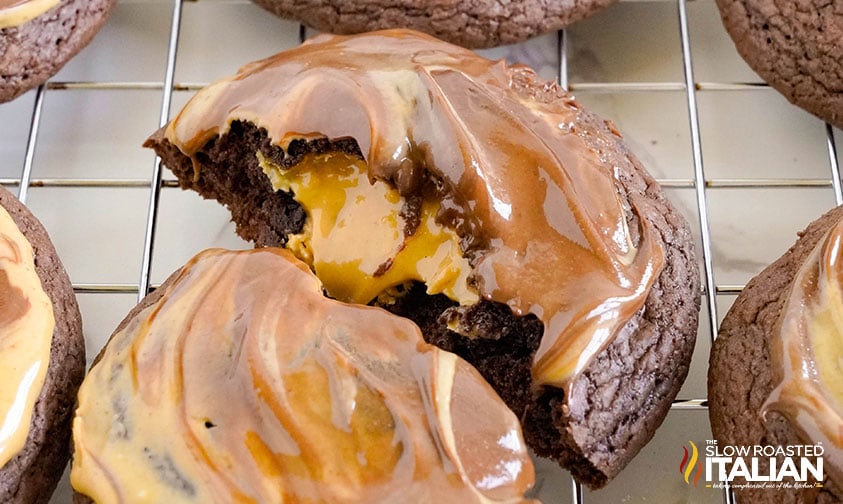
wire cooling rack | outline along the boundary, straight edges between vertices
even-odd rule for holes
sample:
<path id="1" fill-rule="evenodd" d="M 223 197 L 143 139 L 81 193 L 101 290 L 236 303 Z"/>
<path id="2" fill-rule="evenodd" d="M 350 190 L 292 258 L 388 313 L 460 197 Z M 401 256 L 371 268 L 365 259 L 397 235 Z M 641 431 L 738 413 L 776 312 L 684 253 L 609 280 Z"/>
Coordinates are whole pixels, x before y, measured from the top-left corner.
<path id="1" fill-rule="evenodd" d="M 546 502 L 604 503 L 627 502 L 734 502 L 730 493 L 687 485 L 677 470 L 685 442 L 710 440 L 705 393 L 708 352 L 719 321 L 745 282 L 792 244 L 796 232 L 828 208 L 843 203 L 836 139 L 842 133 L 791 106 L 756 77 L 739 59 L 721 26 L 712 0 L 625 0 L 567 30 L 514 46 L 485 51 L 486 55 L 530 64 L 546 78 L 556 78 L 583 103 L 616 122 L 637 155 L 641 157 L 691 224 L 698 246 L 703 283 L 699 337 L 688 380 L 657 436 L 616 480 L 599 492 L 586 491 L 553 465 L 538 460 L 538 495 Z M 295 45 L 309 33 L 302 26 L 273 18 L 245 0 L 123 0 L 97 39 L 49 83 L 9 104 L 0 105 L 0 183 L 15 190 L 46 225 L 68 269 L 83 310 L 89 362 L 130 307 L 197 251 L 210 246 L 248 247 L 234 235 L 227 213 L 214 202 L 202 202 L 196 195 L 179 191 L 175 182 L 140 144 L 198 89 L 212 79 L 233 73 L 239 65 Z M 52 502 L 70 502 L 70 491 L 66 477 Z"/>

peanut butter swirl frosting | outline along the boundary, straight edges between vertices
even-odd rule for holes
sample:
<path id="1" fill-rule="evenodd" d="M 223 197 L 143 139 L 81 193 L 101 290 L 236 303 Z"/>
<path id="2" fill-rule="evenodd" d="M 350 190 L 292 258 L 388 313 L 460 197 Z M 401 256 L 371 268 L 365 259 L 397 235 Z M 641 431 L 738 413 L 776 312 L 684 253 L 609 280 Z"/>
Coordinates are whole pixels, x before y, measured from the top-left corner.
<path id="1" fill-rule="evenodd" d="M 323 297 L 320 281 L 286 250 L 270 248 L 237 252 L 210 249 L 194 258 L 130 316 L 112 338 L 82 386 L 74 426 L 75 456 L 71 477 L 75 489 L 101 503 L 130 502 L 332 502 L 522 502 L 535 477 L 516 418 L 472 367 L 453 355 L 424 343 L 416 325 L 376 308 L 349 305 Z"/>
<path id="2" fill-rule="evenodd" d="M 49 364 L 55 321 L 52 302 L 43 287 L 35 268 L 34 252 L 30 243 L 18 227 L 9 212 L 0 206 L 0 468 L 11 460 L 25 447 L 28 437 L 34 408 L 44 386 Z"/>
<path id="3" fill-rule="evenodd" d="M 761 410 L 764 415 L 774 411 L 784 415 L 808 445 L 817 443 L 822 446 L 825 472 L 838 484 L 843 485 L 843 219 L 835 224 L 813 250 L 795 276 L 790 292 L 773 335 L 771 350 L 771 365 L 778 383 Z"/>
<path id="4" fill-rule="evenodd" d="M 485 59 L 469 51 L 412 31 L 394 30 L 349 37 L 320 35 L 299 47 L 243 67 L 237 75 L 215 83 L 199 92 L 167 127 L 166 139 L 190 157 L 237 121 L 247 121 L 265 129 L 274 144 L 286 150 L 294 140 L 319 137 L 355 139 L 365 159 L 365 175 L 370 185 L 388 184 L 404 199 L 423 192 L 435 224 L 451 230 L 470 269 L 468 274 L 455 273 L 451 276 L 466 285 L 442 287 L 441 292 L 454 294 L 470 290 L 477 297 L 508 304 L 516 315 L 534 314 L 544 323 L 544 336 L 533 362 L 534 383 L 566 387 L 641 309 L 665 262 L 661 242 L 647 219 L 635 218 L 648 203 L 636 195 L 620 198 L 616 171 L 574 126 L 578 105 L 552 85 L 541 90 L 545 95 L 559 95 L 557 100 L 538 99 L 532 83 L 538 80 L 530 69 Z M 402 262 L 388 257 L 372 275 L 387 275 Z M 278 189 L 297 191 L 296 181 L 277 184 Z M 459 264 L 450 251 L 441 253 L 448 265 Z M 449 233 L 429 225 L 430 235 L 445 236 Z M 471 295 L 451 298 L 463 304 L 471 302 Z M 278 170 L 265 166 L 265 170 L 275 182 Z M 435 194 L 419 189 L 433 185 Z M 384 235 L 379 231 L 364 236 Z"/>
<path id="5" fill-rule="evenodd" d="M 43 14 L 58 4 L 60 0 L 0 0 L 0 29 L 18 26 L 23 24 Z"/>

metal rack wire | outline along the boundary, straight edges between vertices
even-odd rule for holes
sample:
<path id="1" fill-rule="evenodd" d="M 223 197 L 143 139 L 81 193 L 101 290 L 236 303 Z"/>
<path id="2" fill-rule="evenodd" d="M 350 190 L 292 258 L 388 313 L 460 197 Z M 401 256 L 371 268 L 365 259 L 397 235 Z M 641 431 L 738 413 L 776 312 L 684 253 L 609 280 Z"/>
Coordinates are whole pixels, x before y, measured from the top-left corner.
<path id="1" fill-rule="evenodd" d="M 650 91 L 679 91 L 684 92 L 689 121 L 687 125 L 690 135 L 693 171 L 693 178 L 658 180 L 663 187 L 693 190 L 699 223 L 702 261 L 703 289 L 701 293 L 707 312 L 709 332 L 699 336 L 714 340 L 718 323 L 717 295 L 741 292 L 742 285 L 716 283 L 712 250 L 713 242 L 709 219 L 709 191 L 714 189 L 791 188 L 830 188 L 838 205 L 843 203 L 838 155 L 833 128 L 826 124 L 825 137 L 829 169 L 827 178 L 756 178 L 706 178 L 704 166 L 697 91 L 706 91 L 766 89 L 763 84 L 735 82 L 696 82 L 694 75 L 686 0 L 662 0 L 676 2 L 678 14 L 677 23 L 681 45 L 684 79 L 680 82 L 661 82 L 609 83 L 595 82 L 569 83 L 568 34 L 560 30 L 558 37 L 558 78 L 562 86 L 574 92 L 581 91 L 615 93 Z M 136 294 L 139 300 L 152 288 L 151 275 L 159 210 L 159 201 L 162 189 L 176 186 L 176 182 L 163 176 L 160 162 L 156 159 L 152 165 L 150 178 L 115 179 L 105 178 L 32 178 L 32 169 L 42 118 L 45 93 L 79 90 L 149 90 L 162 92 L 158 126 L 164 125 L 168 120 L 175 91 L 192 91 L 201 88 L 205 83 L 175 82 L 175 75 L 182 21 L 183 0 L 173 0 L 165 70 L 162 82 L 137 82 L 53 81 L 37 89 L 32 109 L 24 161 L 19 178 L 0 178 L 0 185 L 17 186 L 19 197 L 25 204 L 31 187 L 112 188 L 145 188 L 149 190 L 141 265 L 137 283 L 74 283 L 76 293 L 94 294 L 107 293 L 123 293 Z M 676 410 L 707 411 L 705 397 L 679 399 L 672 407 Z M 573 502 L 580 504 L 589 501 L 580 485 L 574 482 L 571 491 Z M 725 502 L 732 503 L 734 498 L 727 490 L 723 496 Z M 298 35 L 303 39 L 305 31 L 303 27 Z"/>

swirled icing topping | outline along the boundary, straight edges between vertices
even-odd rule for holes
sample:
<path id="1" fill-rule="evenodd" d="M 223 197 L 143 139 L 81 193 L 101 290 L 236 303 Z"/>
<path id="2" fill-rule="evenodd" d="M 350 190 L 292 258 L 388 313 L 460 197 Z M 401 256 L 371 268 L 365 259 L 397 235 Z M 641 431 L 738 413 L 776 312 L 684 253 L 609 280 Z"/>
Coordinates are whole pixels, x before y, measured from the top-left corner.
<path id="1" fill-rule="evenodd" d="M 55 322 L 51 300 L 45 292 L 36 271 L 32 247 L 7 211 L 0 206 L 0 467 L 4 466 L 24 447 L 29 432 L 33 409 L 43 387 L 48 366 Z"/>
<path id="2" fill-rule="evenodd" d="M 60 0 L 0 0 L 0 29 L 22 25 L 46 12 L 58 4 Z"/>
<path id="3" fill-rule="evenodd" d="M 774 410 L 784 415 L 800 434 L 806 443 L 821 443 L 824 449 L 823 458 L 827 474 L 839 484 L 843 484 L 843 219 L 832 227 L 807 258 L 797 273 L 772 338 L 771 365 L 778 384 L 762 407 L 762 415 Z"/>
<path id="4" fill-rule="evenodd" d="M 636 195 L 625 202 L 619 194 L 618 175 L 576 128 L 578 105 L 556 87 L 539 81 L 531 70 L 490 61 L 471 52 L 410 30 L 393 30 L 354 36 L 318 36 L 301 46 L 243 67 L 237 75 L 216 82 L 199 92 L 168 126 L 165 137 L 190 157 L 217 135 L 224 134 L 234 120 L 249 121 L 266 130 L 272 142 L 285 150 L 295 139 L 354 137 L 366 159 L 370 182 L 391 184 L 404 198 L 413 195 L 424 179 L 438 187 L 436 221 L 453 229 L 460 239 L 463 254 L 471 263 L 470 287 L 483 298 L 508 304 L 517 315 L 532 313 L 544 322 L 545 332 L 533 366 L 535 383 L 567 386 L 642 307 L 663 265 L 665 255 L 648 219 L 639 219 L 633 232 L 628 227 L 628 214 L 638 211 Z M 530 93 L 537 85 L 559 98 L 547 102 Z"/>
<path id="5" fill-rule="evenodd" d="M 533 470 L 515 417 L 474 369 L 462 359 L 424 343 L 417 326 L 378 308 L 349 305 L 323 297 L 320 281 L 286 250 L 268 248 L 237 252 L 210 249 L 194 258 L 165 286 L 161 299 L 137 312 L 114 336 L 82 385 L 74 425 L 75 455 L 71 478 L 74 488 L 100 502 L 343 502 L 520 502 L 533 481 Z"/>

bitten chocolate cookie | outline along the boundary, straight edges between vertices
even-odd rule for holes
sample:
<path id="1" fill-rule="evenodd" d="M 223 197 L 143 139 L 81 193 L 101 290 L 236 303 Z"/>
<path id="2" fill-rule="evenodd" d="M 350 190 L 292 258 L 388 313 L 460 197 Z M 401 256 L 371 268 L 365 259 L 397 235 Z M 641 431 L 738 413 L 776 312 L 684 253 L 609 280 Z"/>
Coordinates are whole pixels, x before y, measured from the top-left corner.
<path id="1" fill-rule="evenodd" d="M 843 128 L 843 6 L 837 1 L 810 0 L 798 2 L 790 0 L 717 0 L 723 22 L 742 57 L 761 78 L 781 93 L 791 102 L 839 128 Z"/>
<path id="2" fill-rule="evenodd" d="M 219 81 L 199 93 L 170 124 L 147 140 L 184 186 L 227 205 L 240 234 L 260 246 L 284 245 L 313 268 L 329 295 L 347 302 L 376 304 L 415 321 L 428 341 L 460 355 L 476 366 L 521 420 L 527 441 L 538 454 L 558 460 L 581 481 L 598 488 L 614 477 L 654 434 L 686 376 L 697 329 L 699 277 L 688 226 L 624 144 L 612 125 L 589 114 L 556 84 L 543 81 L 530 69 L 487 60 L 469 51 L 408 29 L 349 36 L 320 36 L 297 48 L 245 66 L 237 76 Z"/>
<path id="3" fill-rule="evenodd" d="M 116 0 L 0 0 L 0 102 L 5 102 L 13 99 L 28 90 L 45 82 L 62 68 L 65 63 L 89 43 L 108 16 Z"/>
<path id="4" fill-rule="evenodd" d="M 837 207 L 808 226 L 793 247 L 749 282 L 724 318 L 711 354 L 708 387 L 709 412 L 713 434 L 722 445 L 763 446 L 823 445 L 823 479 L 820 483 L 811 477 L 803 489 L 741 488 L 745 481 L 737 478 L 735 489 L 742 503 L 838 503 L 843 501 L 843 394 L 840 387 L 843 344 L 840 334 L 843 299 L 841 295 L 841 245 L 843 241 L 843 207 Z M 770 475 L 770 458 L 760 457 L 758 474 Z M 777 456 L 774 472 L 783 470 L 785 457 Z M 801 478 L 802 464 L 797 455 L 794 459 Z M 792 476 L 785 476 L 783 482 L 797 485 Z"/>
<path id="5" fill-rule="evenodd" d="M 43 227 L 29 211 L 9 192 L 0 187 L 0 278 L 0 330 L 3 336 L 0 346 L 0 424 L 3 428 L 0 438 L 0 503 L 47 503 L 66 466 L 70 452 L 70 426 L 77 390 L 85 372 L 85 352 L 80 315 L 70 281 Z"/>
<path id="6" fill-rule="evenodd" d="M 489 0 L 454 0 L 431 2 L 420 2 L 413 0 L 368 0 L 364 1 L 342 0 L 253 0 L 259 5 L 281 17 L 296 20 L 320 31 L 341 34 L 353 34 L 392 28 L 410 28 L 430 34 L 444 40 L 470 48 L 483 48 L 520 42 L 537 35 L 561 29 L 610 5 L 617 0 L 548 1 L 534 0 L 519 0 L 504 2 Z"/>

